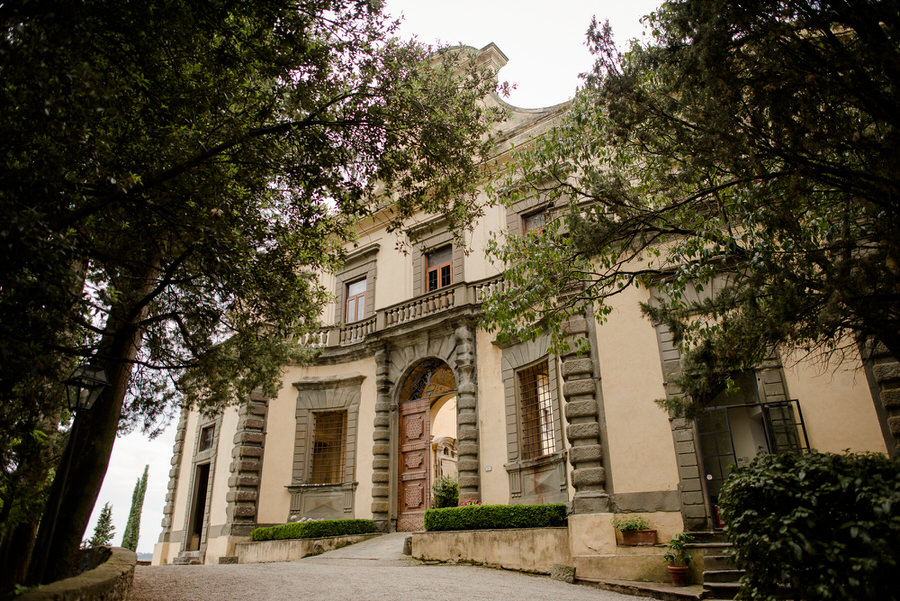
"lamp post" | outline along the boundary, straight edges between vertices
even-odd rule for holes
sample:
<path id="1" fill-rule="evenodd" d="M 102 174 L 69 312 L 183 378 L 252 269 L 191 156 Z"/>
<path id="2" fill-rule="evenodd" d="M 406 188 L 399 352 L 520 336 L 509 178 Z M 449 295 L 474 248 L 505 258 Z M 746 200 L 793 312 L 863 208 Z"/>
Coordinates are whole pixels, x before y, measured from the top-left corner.
<path id="1" fill-rule="evenodd" d="M 29 581 L 33 584 L 43 584 L 53 540 L 63 500 L 65 496 L 72 459 L 76 449 L 80 421 L 77 417 L 80 413 L 91 409 L 104 389 L 110 385 L 104 370 L 90 363 L 86 363 L 77 367 L 63 383 L 66 389 L 67 404 L 74 417 L 61 462 L 61 472 L 54 481 L 49 500 L 41 518 L 41 526 L 35 546 L 35 554 L 32 558 L 29 568 Z"/>

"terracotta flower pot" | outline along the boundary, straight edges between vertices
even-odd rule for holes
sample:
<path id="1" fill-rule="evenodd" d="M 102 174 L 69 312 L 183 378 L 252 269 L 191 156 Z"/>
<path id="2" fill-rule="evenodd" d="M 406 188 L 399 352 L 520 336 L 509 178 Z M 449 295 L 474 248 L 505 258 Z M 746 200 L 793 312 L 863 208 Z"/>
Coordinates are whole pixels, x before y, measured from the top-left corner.
<path id="1" fill-rule="evenodd" d="M 678 566 L 668 565 L 668 569 L 673 586 L 685 586 L 688 584 L 689 574 L 689 570 L 688 566 Z"/>
<path id="2" fill-rule="evenodd" d="M 657 541 L 657 531 L 654 529 L 646 529 L 644 530 L 628 530 L 622 531 L 622 535 L 623 545 L 631 546 L 646 545 L 655 545 Z"/>

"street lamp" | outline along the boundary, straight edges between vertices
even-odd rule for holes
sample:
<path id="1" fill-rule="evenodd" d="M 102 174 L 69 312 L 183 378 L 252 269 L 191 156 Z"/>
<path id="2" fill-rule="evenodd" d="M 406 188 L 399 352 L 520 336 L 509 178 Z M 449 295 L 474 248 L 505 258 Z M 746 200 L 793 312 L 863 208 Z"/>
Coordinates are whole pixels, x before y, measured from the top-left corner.
<path id="1" fill-rule="evenodd" d="M 77 367 L 69 378 L 64 381 L 68 406 L 73 413 L 83 409 L 90 410 L 105 387 L 109 386 L 109 382 L 106 377 L 105 371 L 88 363 Z"/>

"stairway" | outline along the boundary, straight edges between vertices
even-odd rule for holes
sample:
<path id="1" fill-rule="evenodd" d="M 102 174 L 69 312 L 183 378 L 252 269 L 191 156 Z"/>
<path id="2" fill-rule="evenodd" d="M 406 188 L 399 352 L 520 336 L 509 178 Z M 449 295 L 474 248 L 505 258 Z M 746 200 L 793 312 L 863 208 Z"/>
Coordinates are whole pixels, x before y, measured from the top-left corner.
<path id="1" fill-rule="evenodd" d="M 743 572 L 734 565 L 730 551 L 732 546 L 719 531 L 692 533 L 695 541 L 688 545 L 689 548 L 702 549 L 704 553 L 703 590 L 702 599 L 707 600 L 733 600 L 739 588 L 739 580 Z"/>
<path id="2" fill-rule="evenodd" d="M 199 551 L 181 551 L 172 561 L 172 565 L 201 565 L 202 563 Z"/>

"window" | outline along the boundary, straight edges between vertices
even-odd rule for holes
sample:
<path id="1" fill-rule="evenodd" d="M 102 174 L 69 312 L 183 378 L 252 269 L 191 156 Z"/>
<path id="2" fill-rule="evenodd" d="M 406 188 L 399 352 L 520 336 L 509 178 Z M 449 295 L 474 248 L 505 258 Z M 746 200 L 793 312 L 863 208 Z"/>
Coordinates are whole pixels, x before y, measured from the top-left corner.
<path id="1" fill-rule="evenodd" d="M 346 285 L 346 293 L 345 323 L 352 323 L 364 319 L 366 302 L 365 301 L 367 285 L 367 280 L 364 278 Z"/>
<path id="2" fill-rule="evenodd" d="M 452 246 L 447 245 L 426 255 L 426 293 L 450 285 L 452 282 Z"/>
<path id="3" fill-rule="evenodd" d="M 344 454 L 344 449 L 346 437 L 347 410 L 327 411 L 314 413 L 314 433 L 313 437 L 311 470 L 309 484 L 339 484 L 343 482 Z"/>
<path id="4" fill-rule="evenodd" d="M 544 230 L 546 223 L 546 211 L 543 210 L 538 212 L 523 216 L 522 219 L 522 226 L 523 234 L 527 234 L 533 232 L 540 233 Z"/>
<path id="5" fill-rule="evenodd" d="M 556 447 L 554 432 L 554 416 L 547 359 L 517 372 L 520 397 L 521 422 L 522 426 L 521 447 L 522 458 L 527 460 L 555 453 Z"/>
<path id="6" fill-rule="evenodd" d="M 211 425 L 201 429 L 199 447 L 198 451 L 202 452 L 210 449 L 213 447 L 215 426 Z"/>

